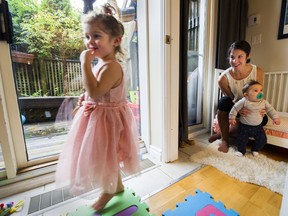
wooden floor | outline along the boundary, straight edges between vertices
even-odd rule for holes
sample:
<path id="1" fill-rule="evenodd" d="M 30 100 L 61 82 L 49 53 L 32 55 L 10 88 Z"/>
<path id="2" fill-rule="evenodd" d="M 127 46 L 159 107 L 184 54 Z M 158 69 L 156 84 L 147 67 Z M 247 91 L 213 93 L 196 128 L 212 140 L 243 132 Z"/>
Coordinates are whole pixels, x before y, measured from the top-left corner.
<path id="1" fill-rule="evenodd" d="M 154 195 L 145 200 L 144 200 L 148 205 L 150 209 L 150 212 L 156 214 L 156 216 L 161 216 L 163 212 L 169 209 L 173 210 L 176 208 L 176 204 L 184 201 L 185 197 L 191 194 L 194 195 L 197 188 L 204 192 L 207 192 L 212 195 L 215 201 L 221 201 L 225 205 L 227 209 L 231 208 L 238 212 L 242 216 L 279 216 L 282 199 L 282 195 L 271 191 L 269 189 L 252 184 L 241 182 L 223 173 L 211 166 L 205 166 L 205 167 Z M 267 145 L 262 153 L 275 160 L 280 160 L 288 162 L 288 150 Z"/>

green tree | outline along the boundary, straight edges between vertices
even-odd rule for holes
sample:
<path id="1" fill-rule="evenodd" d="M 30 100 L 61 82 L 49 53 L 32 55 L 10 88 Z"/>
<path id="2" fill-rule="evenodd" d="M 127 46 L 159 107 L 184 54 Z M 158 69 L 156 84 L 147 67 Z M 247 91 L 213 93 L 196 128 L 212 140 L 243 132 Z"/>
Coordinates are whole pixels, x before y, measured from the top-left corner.
<path id="1" fill-rule="evenodd" d="M 48 12 L 52 13 L 59 10 L 63 11 L 64 14 L 69 15 L 71 13 L 72 9 L 70 2 L 70 0 L 42 0 L 41 3 L 41 7 L 40 5 L 41 10 L 46 10 L 46 12 Z"/>
<path id="2" fill-rule="evenodd" d="M 16 0 L 9 0 L 9 7 L 11 2 L 13 17 L 13 23 L 17 23 L 17 28 L 19 28 L 15 35 L 17 43 L 26 44 L 29 53 L 32 53 L 39 57 L 69 59 L 79 59 L 79 54 L 83 48 L 82 33 L 80 23 L 81 12 L 73 10 L 69 0 L 64 0 L 60 1 L 56 0 L 42 0 L 39 5 L 36 0 L 29 0 L 29 8 L 25 3 L 21 4 Z"/>
<path id="3" fill-rule="evenodd" d="M 21 35 L 22 29 L 21 24 L 24 20 L 28 20 L 32 18 L 33 14 L 36 14 L 39 9 L 37 4 L 37 0 L 28 0 L 24 1 L 14 0 L 8 0 L 9 8 L 10 11 L 12 16 L 13 24 L 13 32 L 14 34 L 13 38 L 14 44 L 22 45 L 22 50 L 21 49 L 18 51 L 26 51 L 27 47 L 27 45 L 23 44 L 22 40 L 21 39 Z"/>

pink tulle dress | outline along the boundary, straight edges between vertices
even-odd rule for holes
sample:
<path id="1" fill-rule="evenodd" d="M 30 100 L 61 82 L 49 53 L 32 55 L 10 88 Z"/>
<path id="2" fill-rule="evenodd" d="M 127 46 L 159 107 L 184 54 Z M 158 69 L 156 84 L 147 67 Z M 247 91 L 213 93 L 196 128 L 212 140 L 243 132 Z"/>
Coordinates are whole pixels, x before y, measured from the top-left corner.
<path id="1" fill-rule="evenodd" d="M 112 194 L 116 192 L 120 169 L 128 174 L 135 174 L 139 173 L 139 155 L 137 126 L 132 113 L 127 104 L 125 86 L 124 76 L 120 85 L 112 89 L 103 96 L 96 99 L 90 98 L 85 92 L 85 99 L 74 117 L 67 139 L 63 147 L 63 150 L 60 156 L 55 176 L 56 184 L 59 187 L 69 186 L 72 194 L 77 195 L 81 194 L 95 188 L 100 188 L 104 191 Z M 95 73 L 96 79 L 104 65 Z M 87 112 L 83 112 L 85 107 L 91 110 Z"/>

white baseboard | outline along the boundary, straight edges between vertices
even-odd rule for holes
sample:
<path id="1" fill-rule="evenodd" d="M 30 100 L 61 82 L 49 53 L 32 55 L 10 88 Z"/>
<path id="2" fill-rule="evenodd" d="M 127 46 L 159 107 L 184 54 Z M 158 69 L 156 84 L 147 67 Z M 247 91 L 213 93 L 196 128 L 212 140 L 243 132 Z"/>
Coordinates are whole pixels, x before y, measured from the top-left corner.
<path id="1" fill-rule="evenodd" d="M 162 150 L 152 145 L 149 145 L 149 149 L 148 150 L 149 154 L 155 158 L 156 160 L 161 161 L 162 161 Z"/>

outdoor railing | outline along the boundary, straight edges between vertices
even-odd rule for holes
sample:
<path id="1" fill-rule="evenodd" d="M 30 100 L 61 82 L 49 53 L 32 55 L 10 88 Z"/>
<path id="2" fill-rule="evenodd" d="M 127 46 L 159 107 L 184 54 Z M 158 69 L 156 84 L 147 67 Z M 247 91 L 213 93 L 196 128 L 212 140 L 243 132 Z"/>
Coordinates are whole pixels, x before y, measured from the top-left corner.
<path id="1" fill-rule="evenodd" d="M 61 60 L 41 59 L 35 58 L 30 62 L 26 63 L 18 62 L 13 62 L 15 73 L 18 91 L 19 96 L 64 96 L 68 96 L 79 95 L 83 91 L 82 88 L 80 62 L 76 60 Z"/>

